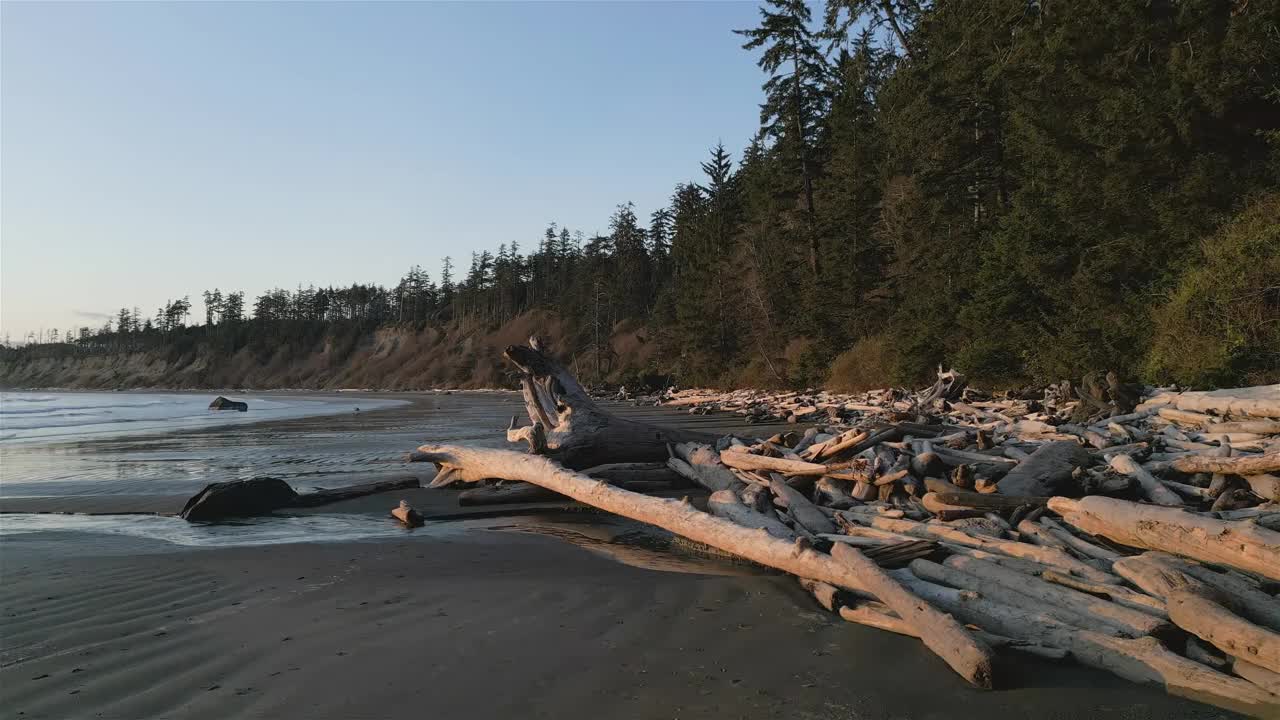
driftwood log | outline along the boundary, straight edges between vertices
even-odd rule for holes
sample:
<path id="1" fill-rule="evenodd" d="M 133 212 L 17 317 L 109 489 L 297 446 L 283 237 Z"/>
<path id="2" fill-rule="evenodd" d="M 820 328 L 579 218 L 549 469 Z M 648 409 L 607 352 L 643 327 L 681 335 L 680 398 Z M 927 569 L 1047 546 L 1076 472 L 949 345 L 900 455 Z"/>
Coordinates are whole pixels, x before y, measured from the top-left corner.
<path id="1" fill-rule="evenodd" d="M 864 581 L 866 588 L 918 632 L 923 642 L 958 673 L 976 687 L 991 688 L 993 658 L 989 648 L 973 639 L 955 620 L 915 596 L 858 551 L 848 545 L 837 545 L 832 548 L 832 557 L 853 569 Z"/>
<path id="2" fill-rule="evenodd" d="M 1253 624 L 1231 612 L 1213 601 L 1193 593 L 1179 592 L 1169 597 L 1168 608 L 1170 618 L 1175 624 L 1202 639 L 1225 653 L 1276 673 L 1280 673 L 1280 635 Z"/>
<path id="3" fill-rule="evenodd" d="M 1125 545 L 1174 553 L 1212 564 L 1222 564 L 1280 581 L 1280 534 L 1246 521 L 1227 521 L 1170 508 L 1146 505 L 1097 496 L 1090 496 L 1079 500 L 1054 497 L 1049 502 L 1049 508 L 1061 515 L 1066 522 L 1086 532 L 1105 537 Z"/>
<path id="4" fill-rule="evenodd" d="M 299 494 L 286 482 L 278 478 L 260 477 L 247 480 L 212 483 L 188 500 L 178 516 L 189 521 L 214 521 L 227 518 L 265 515 L 280 509 L 296 507 L 312 507 L 339 501 L 388 491 L 419 487 L 421 482 L 415 477 L 411 477 Z"/>
<path id="5" fill-rule="evenodd" d="M 496 478 L 533 483 L 606 511 L 659 527 L 686 538 L 801 577 L 810 578 L 855 591 L 872 592 L 866 577 L 854 567 L 799 543 L 775 538 L 766 531 L 744 527 L 728 520 L 700 511 L 687 502 L 641 495 L 614 487 L 561 466 L 543 457 L 504 450 L 441 445 L 424 445 L 411 455 L 411 460 L 434 462 L 441 470 L 452 469 L 464 480 Z M 988 671 L 975 665 L 959 674 L 983 687 L 990 687 L 992 679 Z M 976 662 L 989 656 L 989 651 L 978 640 L 971 640 L 966 656 Z M 956 658 L 946 657 L 949 664 Z"/>
<path id="6" fill-rule="evenodd" d="M 1204 455 L 1187 455 L 1173 460 L 1172 465 L 1173 469 L 1186 473 L 1196 473 L 1200 472 L 1230 474 L 1246 476 L 1260 475 L 1280 471 L 1280 451 L 1259 455 L 1235 457 L 1215 457 Z"/>
<path id="7" fill-rule="evenodd" d="M 717 437 L 704 433 L 668 428 L 629 420 L 610 413 L 599 406 L 566 368 L 545 353 L 542 342 L 536 337 L 530 339 L 530 346 L 509 346 L 503 355 L 520 370 L 523 399 L 532 425 L 518 428 L 514 417 L 507 435 L 510 442 L 526 442 L 533 452 L 555 459 L 566 467 L 580 469 L 607 463 L 665 461 L 668 457 L 667 444 L 687 442 L 715 443 Z"/>
<path id="8" fill-rule="evenodd" d="M 1041 613 L 1032 612 L 991 601 L 978 592 L 956 590 L 928 582 L 907 580 L 907 586 L 918 596 L 963 621 L 1003 635 L 1068 650 L 1075 659 L 1083 664 L 1108 671 L 1135 682 L 1159 684 L 1171 693 L 1259 717 L 1275 717 L 1280 710 L 1280 698 L 1246 680 L 1229 676 L 1171 652 L 1157 638 L 1147 637 L 1133 639 L 1119 638 L 1061 623 Z"/>

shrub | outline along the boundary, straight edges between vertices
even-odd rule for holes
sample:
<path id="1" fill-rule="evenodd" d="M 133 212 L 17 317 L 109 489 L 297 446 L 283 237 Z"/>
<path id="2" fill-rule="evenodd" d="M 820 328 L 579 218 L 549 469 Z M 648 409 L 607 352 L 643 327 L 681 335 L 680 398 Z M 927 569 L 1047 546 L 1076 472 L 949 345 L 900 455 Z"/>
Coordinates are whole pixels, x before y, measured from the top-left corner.
<path id="1" fill-rule="evenodd" d="M 1154 339 L 1145 364 L 1147 376 L 1156 382 L 1174 381 L 1187 386 L 1219 386 L 1280 381 L 1280 193 L 1269 193 L 1258 198 L 1201 243 L 1201 252 L 1181 276 L 1167 300 L 1153 311 Z"/>
<path id="2" fill-rule="evenodd" d="M 859 340 L 849 349 L 837 356 L 832 363 L 826 384 L 827 389 L 837 392 L 856 392 L 887 387 L 894 378 L 894 369 L 895 357 L 890 348 L 890 341 L 884 334 L 865 337 Z"/>

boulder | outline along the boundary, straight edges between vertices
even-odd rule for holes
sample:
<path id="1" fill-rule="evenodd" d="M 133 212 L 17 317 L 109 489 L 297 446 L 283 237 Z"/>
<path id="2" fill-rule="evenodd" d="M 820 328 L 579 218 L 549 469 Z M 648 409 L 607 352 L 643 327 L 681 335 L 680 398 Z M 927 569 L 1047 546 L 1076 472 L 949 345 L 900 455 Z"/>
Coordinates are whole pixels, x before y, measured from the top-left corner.
<path id="1" fill-rule="evenodd" d="M 1092 461 L 1089 452 L 1074 441 L 1059 441 L 1043 445 L 1006 474 L 997 484 L 999 493 L 1007 495 L 1051 496 L 1059 495 L 1076 496 L 1080 494 L 1072 473 L 1076 467 L 1087 467 Z"/>
<path id="2" fill-rule="evenodd" d="M 297 502 L 298 495 L 289 484 L 278 478 L 258 477 L 253 479 L 214 483 L 207 486 L 187 502 L 179 516 L 189 521 L 209 521 L 232 517 L 241 517 L 265 514 Z"/>
<path id="3" fill-rule="evenodd" d="M 209 404 L 209 410 L 234 410 L 242 412 L 247 412 L 248 406 L 246 402 L 239 401 L 235 401 L 228 399 L 223 396 L 219 396 Z"/>

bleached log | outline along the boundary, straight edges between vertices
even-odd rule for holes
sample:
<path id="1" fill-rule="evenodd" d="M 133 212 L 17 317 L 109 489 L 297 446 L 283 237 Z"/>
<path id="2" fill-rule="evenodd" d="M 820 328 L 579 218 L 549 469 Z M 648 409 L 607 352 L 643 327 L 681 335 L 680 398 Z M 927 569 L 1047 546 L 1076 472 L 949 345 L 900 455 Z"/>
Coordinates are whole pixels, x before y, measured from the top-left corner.
<path id="1" fill-rule="evenodd" d="M 1280 502 L 1280 475 L 1272 474 L 1246 475 L 1244 479 L 1255 494 L 1267 501 L 1274 502 Z"/>
<path id="2" fill-rule="evenodd" d="M 1078 610 L 1045 603 L 1035 597 L 1007 584 L 993 582 L 949 566 L 918 558 L 910 563 L 910 570 L 917 578 L 963 590 L 979 592 L 994 601 L 1029 612 L 1034 612 L 1056 621 L 1081 629 L 1088 628 L 1116 636 L 1125 635 L 1128 631 L 1108 623 L 1097 622 Z M 1028 581 L 1034 579 L 1027 576 L 1019 576 Z"/>
<path id="3" fill-rule="evenodd" d="M 1280 697 L 1280 673 L 1276 673 L 1242 659 L 1238 658 L 1232 658 L 1232 669 L 1236 674 L 1272 694 Z"/>
<path id="4" fill-rule="evenodd" d="M 1014 541 L 973 535 L 945 526 L 885 518 L 859 518 L 855 519 L 877 528 L 914 536 L 927 538 L 1030 560 L 1067 570 L 1072 574 L 1104 581 L 1108 580 L 1106 574 L 1056 548 L 1045 547 Z"/>
<path id="5" fill-rule="evenodd" d="M 1048 582 L 1108 599 L 1113 602 L 1163 618 L 1167 618 L 1167 610 L 1164 602 L 1154 597 L 1133 591 L 1119 585 L 1099 583 L 1073 577 L 1059 571 L 1050 569 L 1040 573 L 1039 577 Z"/>
<path id="6" fill-rule="evenodd" d="M 1186 455 L 1172 461 L 1172 468 L 1182 473 L 1196 473 L 1200 472 L 1230 474 L 1246 476 L 1255 476 L 1280 471 L 1280 452 L 1272 452 L 1264 454 L 1250 456 L 1228 457 L 1214 457 L 1198 454 Z"/>
<path id="7" fill-rule="evenodd" d="M 1169 628 L 1168 622 L 1144 611 L 1123 606 L 1095 596 L 1026 576 L 995 564 L 969 557 L 954 556 L 946 560 L 945 565 L 992 583 L 998 583 L 1049 604 L 1066 609 L 1118 628 L 1133 636 L 1161 633 Z"/>
<path id="8" fill-rule="evenodd" d="M 940 520 L 949 520 L 963 518 L 982 517 L 987 511 L 964 506 L 948 504 L 940 500 L 938 494 L 930 492 L 925 494 L 921 499 L 922 505 Z"/>
<path id="9" fill-rule="evenodd" d="M 719 454 L 721 462 L 728 467 L 742 470 L 776 472 L 788 475 L 811 476 L 820 476 L 829 473 L 831 468 L 822 464 L 784 458 L 778 458 L 754 454 L 747 452 L 724 452 Z"/>
<path id="10" fill-rule="evenodd" d="M 770 481 L 770 487 L 778 501 L 787 509 L 796 522 L 803 526 L 810 532 L 815 534 L 832 533 L 836 532 L 836 526 L 826 515 L 798 491 L 788 485 L 780 479 L 775 477 Z"/>
<path id="11" fill-rule="evenodd" d="M 1206 425 L 1212 422 L 1214 418 L 1210 415 L 1168 407 L 1158 409 L 1157 413 L 1160 417 L 1175 423 L 1191 427 L 1198 427 Z"/>
<path id="12" fill-rule="evenodd" d="M 1138 482 L 1143 494 L 1148 500 L 1161 505 L 1180 507 L 1185 503 L 1177 494 L 1167 488 L 1157 479 L 1127 455 L 1118 454 L 1110 456 L 1109 461 L 1110 466 L 1116 471 L 1133 478 Z"/>
<path id="13" fill-rule="evenodd" d="M 890 613 L 881 603 L 873 602 L 859 602 L 856 606 L 841 605 L 838 610 L 840 617 L 846 621 L 867 626 L 910 637 L 919 638 L 919 632 L 906 621 Z"/>
<path id="14" fill-rule="evenodd" d="M 1196 594 L 1181 592 L 1172 594 L 1167 603 L 1170 619 L 1179 627 L 1193 634 L 1229 655 L 1240 658 L 1250 663 L 1274 672 L 1280 672 L 1280 635 L 1248 622 L 1215 602 Z"/>
<path id="15" fill-rule="evenodd" d="M 1280 633 L 1280 601 L 1235 574 L 1218 572 L 1193 562 L 1164 553 L 1148 552 L 1139 557 L 1144 561 L 1153 562 L 1162 567 L 1175 570 L 1193 578 L 1220 593 L 1228 599 L 1231 609 L 1251 621 Z M 1187 591 L 1196 591 L 1193 587 Z"/>
<path id="16" fill-rule="evenodd" d="M 1280 581 L 1280 534 L 1245 521 L 1224 521 L 1176 509 L 1146 505 L 1110 498 L 1091 496 L 1079 500 L 1051 498 L 1049 508 L 1062 516 L 1065 521 L 1083 531 L 1129 546 L 1170 552 L 1213 564 L 1221 564 Z"/>
<path id="17" fill-rule="evenodd" d="M 677 473 L 694 483 L 713 492 L 726 489 L 734 489 L 739 483 L 738 477 L 720 462 L 720 454 L 711 446 L 701 443 L 677 443 L 670 448 L 676 456 L 668 459 L 668 466 Z"/>
<path id="18" fill-rule="evenodd" d="M 850 430 L 822 443 L 811 444 L 806 451 L 800 453 L 804 459 L 817 462 L 837 455 L 856 446 L 868 438 L 868 432 L 857 430 Z"/>
<path id="19" fill-rule="evenodd" d="M 1029 520 L 1023 520 L 1016 526 L 1020 540 L 1026 542 L 1045 547 L 1056 548 L 1065 552 L 1068 546 L 1061 540 L 1049 533 L 1047 529 Z"/>
<path id="20" fill-rule="evenodd" d="M 764 530 L 774 537 L 785 540 L 792 540 L 797 536 L 792 530 L 772 515 L 759 512 L 741 502 L 737 493 L 732 490 L 722 490 L 712 493 L 708 500 L 708 510 L 715 516 L 725 518 L 742 527 Z"/>
<path id="21" fill-rule="evenodd" d="M 867 626 L 910 637 L 920 638 L 919 632 L 881 603 L 875 601 L 859 602 L 856 606 L 840 605 L 838 614 L 846 621 Z M 969 628 L 966 630 L 992 648 L 1007 648 L 1050 660 L 1062 660 L 1069 654 L 1064 650 L 1004 636 L 978 629 Z"/>
<path id="22" fill-rule="evenodd" d="M 881 547 L 896 544 L 903 541 L 894 539 L 875 537 L 869 537 L 831 533 L 827 534 L 821 534 L 816 537 L 834 543 L 848 544 L 857 547 Z"/>
<path id="23" fill-rule="evenodd" d="M 1184 654 L 1190 659 L 1221 671 L 1230 670 L 1230 659 L 1221 655 L 1219 651 L 1193 635 L 1187 635 L 1185 645 Z"/>
<path id="24" fill-rule="evenodd" d="M 1209 597 L 1216 597 L 1216 589 L 1192 577 L 1173 565 L 1143 556 L 1121 558 L 1113 564 L 1113 571 L 1138 588 L 1151 595 L 1164 600 L 1180 592 L 1189 592 Z"/>
<path id="25" fill-rule="evenodd" d="M 534 483 L 597 508 L 659 527 L 689 539 L 801 577 L 810 578 L 855 591 L 868 592 L 868 585 L 862 574 L 848 564 L 798 543 L 777 538 L 760 529 L 751 529 L 697 509 L 687 502 L 635 494 L 609 485 L 563 467 L 544 457 L 503 450 L 443 445 L 423 445 L 413 456 L 416 460 L 434 462 L 440 469 L 452 469 L 464 480 L 499 478 Z M 970 677 L 990 683 L 990 674 L 981 679 L 975 671 Z"/>
<path id="26" fill-rule="evenodd" d="M 1275 435 L 1280 434 L 1280 421 L 1270 420 L 1225 422 L 1208 426 L 1206 430 L 1210 432 L 1221 433 L 1251 433 L 1261 435 Z"/>
<path id="27" fill-rule="evenodd" d="M 827 583 L 806 578 L 796 578 L 803 589 L 811 593 L 822 607 L 831 612 L 836 612 L 842 604 L 838 601 L 839 589 Z"/>
<path id="28" fill-rule="evenodd" d="M 1221 415 L 1233 415 L 1260 418 L 1280 418 L 1280 384 L 1273 385 L 1205 391 L 1176 393 L 1166 392 L 1155 395 L 1137 407 L 1138 411 L 1165 406 L 1169 406 L 1193 412 L 1211 412 Z"/>
<path id="29" fill-rule="evenodd" d="M 989 648 L 966 632 L 957 622 L 914 595 L 854 548 L 847 545 L 837 545 L 832 548 L 832 557 L 851 568 L 863 581 L 868 590 L 920 633 L 921 640 L 961 676 L 977 687 L 988 688 L 992 687 L 992 671 L 993 657 Z"/>
<path id="30" fill-rule="evenodd" d="M 1087 556 L 1106 561 L 1112 561 L 1120 557 L 1120 554 L 1090 542 L 1078 537 L 1049 517 L 1042 517 L 1039 521 L 1049 534 L 1061 541 L 1077 552 Z"/>
<path id="31" fill-rule="evenodd" d="M 1041 613 L 1025 611 L 989 600 L 979 593 L 960 591 L 921 581 L 909 585 L 912 592 L 963 621 L 1003 635 L 1067 649 L 1077 661 L 1089 666 L 1108 671 L 1134 682 L 1161 685 L 1170 693 L 1259 717 L 1273 717 L 1280 709 L 1280 699 L 1243 679 L 1231 677 L 1171 652 L 1152 636 L 1135 639 L 1119 638 L 1057 622 Z"/>

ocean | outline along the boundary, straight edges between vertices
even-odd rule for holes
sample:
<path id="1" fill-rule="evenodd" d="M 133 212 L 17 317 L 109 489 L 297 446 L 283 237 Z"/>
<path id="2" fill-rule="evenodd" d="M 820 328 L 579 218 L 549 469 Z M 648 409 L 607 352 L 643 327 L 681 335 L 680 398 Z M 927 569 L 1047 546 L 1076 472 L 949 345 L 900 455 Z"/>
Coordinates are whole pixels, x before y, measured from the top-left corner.
<path id="1" fill-rule="evenodd" d="M 362 406 L 367 410 L 399 404 L 404 401 L 359 397 L 254 395 L 237 393 L 229 399 L 246 402 L 250 408 L 248 412 L 209 410 L 208 405 L 217 395 L 210 393 L 80 392 L 7 392 L 0 392 L 0 442 L 17 442 L 71 440 L 230 425 L 359 411 Z"/>

